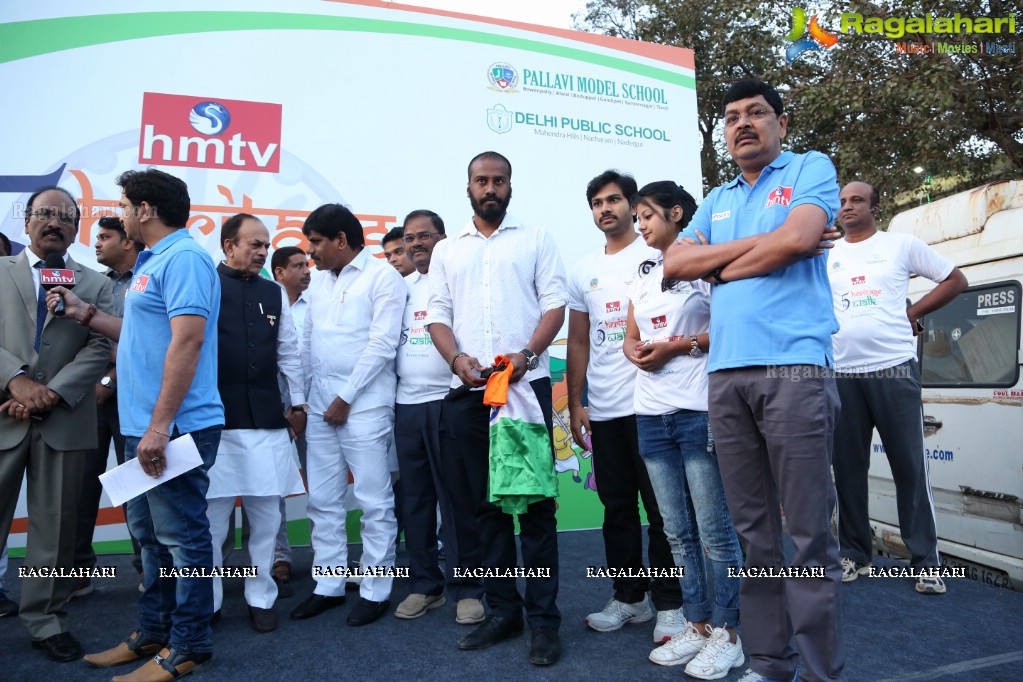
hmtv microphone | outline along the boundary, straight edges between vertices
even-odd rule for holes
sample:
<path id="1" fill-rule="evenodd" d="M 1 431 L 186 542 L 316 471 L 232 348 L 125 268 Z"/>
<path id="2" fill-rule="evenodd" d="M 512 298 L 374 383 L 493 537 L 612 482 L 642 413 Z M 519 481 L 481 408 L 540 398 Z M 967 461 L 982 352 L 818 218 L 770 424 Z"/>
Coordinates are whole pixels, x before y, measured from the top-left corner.
<path id="1" fill-rule="evenodd" d="M 40 282 L 43 288 L 48 291 L 60 285 L 70 290 L 76 285 L 75 270 L 66 268 L 63 258 L 56 254 L 49 254 L 40 270 Z M 63 316 L 65 312 L 65 303 L 62 295 L 53 312 L 54 316 Z"/>

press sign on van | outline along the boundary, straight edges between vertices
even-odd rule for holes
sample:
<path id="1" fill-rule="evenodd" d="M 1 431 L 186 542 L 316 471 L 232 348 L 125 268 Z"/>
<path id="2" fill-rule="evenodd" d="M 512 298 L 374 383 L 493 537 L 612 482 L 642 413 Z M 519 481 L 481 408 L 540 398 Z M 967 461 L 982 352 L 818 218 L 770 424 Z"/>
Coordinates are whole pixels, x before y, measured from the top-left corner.
<path id="1" fill-rule="evenodd" d="M 1010 288 L 1005 290 L 984 292 L 977 295 L 977 315 L 983 315 L 1006 314 L 1015 312 L 1016 293 L 1015 290 Z"/>

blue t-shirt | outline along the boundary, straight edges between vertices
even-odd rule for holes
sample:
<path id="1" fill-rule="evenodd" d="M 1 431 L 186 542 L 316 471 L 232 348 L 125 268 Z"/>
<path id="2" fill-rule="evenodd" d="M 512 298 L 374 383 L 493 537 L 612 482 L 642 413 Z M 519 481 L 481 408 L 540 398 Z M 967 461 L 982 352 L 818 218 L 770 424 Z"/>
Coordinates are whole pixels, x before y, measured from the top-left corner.
<path id="1" fill-rule="evenodd" d="M 832 304 L 826 255 L 802 259 L 787 267 L 763 276 L 713 285 L 711 297 L 710 346 L 708 371 L 757 366 L 805 364 L 833 367 L 831 336 L 838 328 Z M 816 205 L 825 211 L 830 226 L 839 207 L 839 190 L 834 166 L 826 156 L 816 151 L 798 155 L 786 150 L 763 170 L 752 188 L 741 176 L 713 190 L 702 203 L 682 235 L 693 237 L 696 230 L 702 232 L 711 244 L 718 244 L 753 235 L 771 232 L 784 223 L 792 209 L 803 204 Z"/>
<path id="2" fill-rule="evenodd" d="M 148 428 L 162 383 L 165 361 L 171 337 L 170 319 L 179 315 L 196 315 L 206 318 L 204 339 L 193 380 L 170 427 L 186 433 L 224 424 L 224 410 L 217 387 L 217 323 L 221 297 L 219 280 L 211 257 L 191 238 L 186 229 L 180 229 L 163 238 L 150 249 L 139 254 L 132 283 L 125 296 L 123 325 L 118 348 L 118 406 L 122 434 L 140 438 Z"/>

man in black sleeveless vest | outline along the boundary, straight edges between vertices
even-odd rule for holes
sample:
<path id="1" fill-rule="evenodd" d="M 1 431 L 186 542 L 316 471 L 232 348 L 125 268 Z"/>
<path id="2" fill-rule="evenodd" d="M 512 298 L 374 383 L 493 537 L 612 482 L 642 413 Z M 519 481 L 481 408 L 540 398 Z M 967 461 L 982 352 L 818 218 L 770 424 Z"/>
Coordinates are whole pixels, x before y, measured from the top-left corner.
<path id="1" fill-rule="evenodd" d="M 218 389 L 225 406 L 225 424 L 217 462 L 210 471 L 208 511 L 214 546 L 214 565 L 222 564 L 222 549 L 236 497 L 241 496 L 250 525 L 249 552 L 255 575 L 245 575 L 245 596 L 252 626 L 258 633 L 277 629 L 277 619 L 272 607 L 278 592 L 272 576 L 275 540 L 280 526 L 280 502 L 283 496 L 305 493 L 288 434 L 288 427 L 300 434 L 305 428 L 305 387 L 297 336 L 284 289 L 261 275 L 270 243 L 269 232 L 260 220 L 248 214 L 239 214 L 224 222 L 220 240 L 227 260 L 218 265 L 222 294 L 218 331 L 219 351 Z M 284 412 L 277 374 L 283 374 L 293 407 Z M 214 612 L 220 611 L 223 595 L 221 578 L 214 578 Z"/>

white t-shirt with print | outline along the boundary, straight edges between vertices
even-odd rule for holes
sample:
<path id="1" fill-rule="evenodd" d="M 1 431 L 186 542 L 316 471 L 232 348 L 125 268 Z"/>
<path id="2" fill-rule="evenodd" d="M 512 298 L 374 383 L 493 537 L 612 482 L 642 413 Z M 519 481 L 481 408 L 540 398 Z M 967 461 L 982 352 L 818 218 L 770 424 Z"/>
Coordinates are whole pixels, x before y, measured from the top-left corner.
<path id="1" fill-rule="evenodd" d="M 710 286 L 701 280 L 677 283 L 667 291 L 662 291 L 663 264 L 659 262 L 648 274 L 642 276 L 635 282 L 629 294 L 641 340 L 653 343 L 682 340 L 708 331 L 710 324 Z M 672 358 L 661 368 L 652 372 L 637 371 L 634 399 L 634 410 L 637 415 L 659 415 L 672 413 L 680 409 L 708 411 L 707 354 L 694 358 L 686 353 Z"/>
<path id="2" fill-rule="evenodd" d="M 418 404 L 443 399 L 449 390 L 452 372 L 433 344 L 425 325 L 430 291 L 428 276 L 415 271 L 404 278 L 409 289 L 402 320 L 402 328 L 397 355 L 397 371 L 398 379 L 396 403 L 405 404 Z"/>
<path id="3" fill-rule="evenodd" d="M 646 260 L 655 260 L 660 257 L 659 252 L 647 246 L 642 238 L 637 237 L 628 247 L 608 256 L 603 250 L 580 259 L 569 279 L 569 309 L 588 314 L 590 351 L 586 377 L 590 420 L 605 421 L 634 414 L 633 402 L 636 367 L 623 355 L 622 348 L 626 330 L 628 306 L 628 291 L 638 277 L 640 263 Z"/>
<path id="4" fill-rule="evenodd" d="M 946 279 L 955 266 L 917 237 L 907 234 L 878 231 L 868 239 L 853 243 L 838 239 L 828 257 L 828 269 L 836 315 L 840 328 L 833 338 L 834 355 L 837 371 L 861 373 L 892 367 L 916 357 L 916 341 L 906 314 L 908 285 L 911 275 L 920 275 L 938 283 Z"/>

